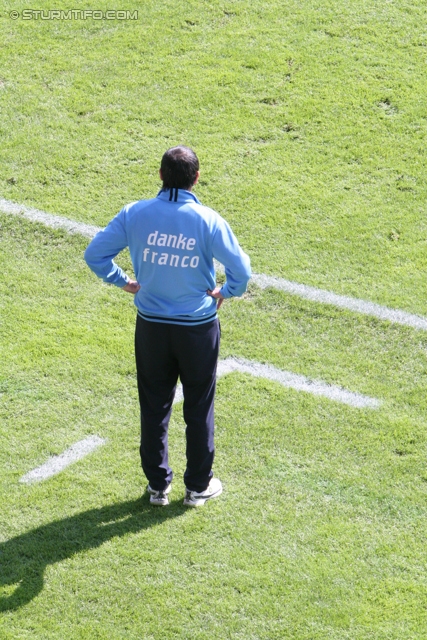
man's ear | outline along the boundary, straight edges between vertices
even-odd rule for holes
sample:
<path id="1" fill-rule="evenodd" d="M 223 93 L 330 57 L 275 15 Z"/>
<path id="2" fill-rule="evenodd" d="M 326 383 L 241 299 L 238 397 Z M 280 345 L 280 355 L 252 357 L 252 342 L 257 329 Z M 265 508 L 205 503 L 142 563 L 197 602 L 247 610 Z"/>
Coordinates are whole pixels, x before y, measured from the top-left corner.
<path id="1" fill-rule="evenodd" d="M 200 176 L 200 171 L 197 171 L 195 180 L 193 184 L 194 185 L 196 185 L 199 180 Z"/>
<path id="2" fill-rule="evenodd" d="M 163 176 L 162 171 L 163 170 L 159 169 L 159 175 L 161 180 L 163 181 Z"/>

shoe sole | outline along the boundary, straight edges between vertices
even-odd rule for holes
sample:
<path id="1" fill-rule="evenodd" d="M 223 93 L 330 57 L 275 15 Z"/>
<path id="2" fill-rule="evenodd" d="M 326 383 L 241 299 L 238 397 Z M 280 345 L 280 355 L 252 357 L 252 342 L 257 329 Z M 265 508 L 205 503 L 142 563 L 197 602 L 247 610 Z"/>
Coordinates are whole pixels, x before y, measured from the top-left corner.
<path id="1" fill-rule="evenodd" d="M 168 499 L 165 501 L 156 501 L 150 498 L 150 504 L 156 506 L 165 506 L 169 505 L 169 501 Z"/>

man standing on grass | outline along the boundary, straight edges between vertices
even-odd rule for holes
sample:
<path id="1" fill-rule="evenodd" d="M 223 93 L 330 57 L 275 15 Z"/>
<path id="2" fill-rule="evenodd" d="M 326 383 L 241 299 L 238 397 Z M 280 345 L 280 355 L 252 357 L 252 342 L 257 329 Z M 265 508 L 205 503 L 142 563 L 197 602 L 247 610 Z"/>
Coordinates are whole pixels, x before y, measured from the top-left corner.
<path id="1" fill-rule="evenodd" d="M 160 175 L 163 185 L 156 198 L 130 203 L 92 240 L 85 252 L 86 262 L 98 277 L 135 295 L 137 314 L 135 337 L 135 350 L 141 419 L 141 465 L 149 483 L 147 489 L 152 505 L 167 505 L 173 474 L 168 462 L 168 427 L 178 376 L 182 382 L 184 399 L 183 412 L 186 425 L 186 445 L 187 465 L 183 480 L 186 488 L 184 505 L 198 506 L 222 493 L 222 484 L 212 473 L 214 454 L 214 401 L 220 333 L 217 311 L 225 298 L 243 295 L 250 277 L 250 259 L 241 249 L 227 222 L 214 211 L 202 205 L 191 191 L 199 178 L 199 162 L 195 153 L 187 147 L 179 146 L 166 150 L 161 162 Z M 114 261 L 117 254 L 128 246 L 137 280 L 132 281 Z M 216 287 L 214 258 L 225 266 L 226 282 L 222 287 Z"/>

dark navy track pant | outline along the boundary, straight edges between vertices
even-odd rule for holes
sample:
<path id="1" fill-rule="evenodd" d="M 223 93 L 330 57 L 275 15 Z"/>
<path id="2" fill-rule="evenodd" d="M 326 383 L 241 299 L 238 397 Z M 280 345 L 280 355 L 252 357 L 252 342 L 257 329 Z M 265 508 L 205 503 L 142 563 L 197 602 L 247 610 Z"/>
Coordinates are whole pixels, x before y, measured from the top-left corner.
<path id="1" fill-rule="evenodd" d="M 216 374 L 220 337 L 219 323 L 217 319 L 208 323 L 194 326 L 167 324 L 147 321 L 137 316 L 135 335 L 135 350 L 141 418 L 141 440 L 140 451 L 142 468 L 152 488 L 156 490 L 164 490 L 171 481 L 173 474 L 168 461 L 168 427 L 178 376 L 182 382 L 184 396 L 183 411 L 186 427 L 186 447 L 187 465 L 183 481 L 188 489 L 199 492 L 206 489 L 212 476 L 212 468 L 214 457 L 214 401 L 216 382 Z"/>

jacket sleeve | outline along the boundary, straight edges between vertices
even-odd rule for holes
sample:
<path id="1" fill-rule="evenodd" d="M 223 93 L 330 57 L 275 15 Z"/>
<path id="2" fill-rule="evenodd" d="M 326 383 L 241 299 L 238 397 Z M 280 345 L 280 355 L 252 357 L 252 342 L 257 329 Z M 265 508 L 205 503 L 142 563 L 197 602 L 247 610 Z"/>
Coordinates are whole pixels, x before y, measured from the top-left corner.
<path id="1" fill-rule="evenodd" d="M 121 211 L 102 231 L 98 232 L 88 246 L 84 254 L 85 261 L 93 272 L 105 282 L 115 285 L 119 287 L 123 287 L 129 282 L 129 278 L 125 273 L 113 260 L 121 250 L 128 246 L 127 236 L 124 221 L 123 211 Z"/>
<path id="2" fill-rule="evenodd" d="M 249 257 L 243 251 L 240 246 L 229 225 L 224 219 L 220 218 L 220 221 L 214 235 L 212 248 L 214 258 L 224 265 L 226 277 L 226 282 L 221 289 L 221 294 L 226 298 L 237 296 L 241 296 L 246 290 L 248 282 L 251 276 L 251 270 Z"/>

